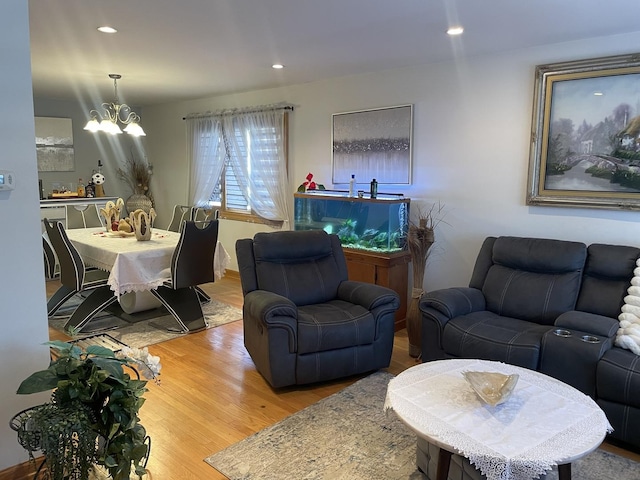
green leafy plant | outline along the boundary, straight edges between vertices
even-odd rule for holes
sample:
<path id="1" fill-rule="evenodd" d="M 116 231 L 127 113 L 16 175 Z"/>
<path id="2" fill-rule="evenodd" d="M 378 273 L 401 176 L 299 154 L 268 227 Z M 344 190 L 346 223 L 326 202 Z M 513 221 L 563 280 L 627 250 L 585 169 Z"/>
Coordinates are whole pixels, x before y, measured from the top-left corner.
<path id="1" fill-rule="evenodd" d="M 117 354 L 102 346 L 89 346 L 85 351 L 71 343 L 54 341 L 46 343 L 53 351 L 53 358 L 47 369 L 33 373 L 20 384 L 17 394 L 30 394 L 54 389 L 50 403 L 37 406 L 24 412 L 17 428 L 19 441 L 29 452 L 31 459 L 33 450 L 42 449 L 50 477 L 54 480 L 62 479 L 83 480 L 88 478 L 88 471 L 95 465 L 102 465 L 114 480 L 129 480 L 132 470 L 141 478 L 146 472 L 144 465 L 149 453 L 149 441 L 144 428 L 139 422 L 138 412 L 143 404 L 147 381 L 139 378 L 139 372 L 147 379 L 158 379 L 160 368 L 159 358 L 149 355 L 147 350 L 124 348 Z"/>

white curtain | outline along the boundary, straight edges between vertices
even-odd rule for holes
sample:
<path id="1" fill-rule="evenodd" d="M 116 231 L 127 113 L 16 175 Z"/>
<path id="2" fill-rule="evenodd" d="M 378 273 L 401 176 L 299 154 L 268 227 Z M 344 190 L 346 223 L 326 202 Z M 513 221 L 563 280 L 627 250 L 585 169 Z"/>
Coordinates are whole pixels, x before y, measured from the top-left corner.
<path id="1" fill-rule="evenodd" d="M 220 118 L 206 117 L 187 117 L 186 122 L 188 157 L 190 165 L 189 188 L 189 195 L 193 206 L 207 206 L 212 193 L 220 181 L 225 161 L 226 152 L 222 140 L 222 123 Z"/>
<path id="2" fill-rule="evenodd" d="M 283 222 L 282 229 L 288 229 L 290 221 L 288 178 L 285 153 L 284 110 L 282 108 L 268 110 L 240 113 L 223 117 L 223 127 L 230 164 L 252 211 L 265 219 Z"/>
<path id="3" fill-rule="evenodd" d="M 192 204 L 196 206 L 207 205 L 217 185 L 224 180 L 220 177 L 225 167 L 232 169 L 235 178 L 252 212 L 265 219 L 283 222 L 282 229 L 289 229 L 291 216 L 289 204 L 289 187 L 286 161 L 285 110 L 292 107 L 279 105 L 271 105 L 260 107 L 203 114 L 194 114 L 186 118 L 187 132 L 188 157 L 190 161 L 190 177 L 189 190 Z"/>

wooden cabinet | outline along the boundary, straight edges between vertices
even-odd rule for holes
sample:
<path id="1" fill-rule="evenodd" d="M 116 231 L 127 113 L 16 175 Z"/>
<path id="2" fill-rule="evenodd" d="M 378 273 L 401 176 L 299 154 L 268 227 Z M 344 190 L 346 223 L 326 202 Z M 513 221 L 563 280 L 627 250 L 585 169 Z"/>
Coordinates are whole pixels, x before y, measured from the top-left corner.
<path id="1" fill-rule="evenodd" d="M 344 248 L 349 278 L 350 280 L 367 282 L 390 288 L 398 293 L 400 297 L 400 305 L 395 318 L 395 327 L 396 331 L 406 327 L 406 316 L 408 305 L 408 265 L 410 261 L 410 253 L 406 251 L 390 254 L 382 254 Z"/>

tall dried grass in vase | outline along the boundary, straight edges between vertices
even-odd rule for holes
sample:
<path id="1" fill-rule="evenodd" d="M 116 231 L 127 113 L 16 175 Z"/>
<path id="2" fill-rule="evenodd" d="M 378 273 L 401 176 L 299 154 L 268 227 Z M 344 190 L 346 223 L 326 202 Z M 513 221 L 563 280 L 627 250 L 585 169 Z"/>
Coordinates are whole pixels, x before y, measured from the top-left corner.
<path id="1" fill-rule="evenodd" d="M 426 264 L 435 240 L 435 228 L 442 220 L 444 205 L 439 203 L 432 205 L 427 211 L 418 209 L 418 223 L 411 223 L 408 228 L 407 243 L 411 257 L 413 274 L 413 286 L 406 321 L 409 344 L 409 353 L 411 357 L 419 358 L 421 354 L 421 330 L 422 319 L 419 307 L 420 298 L 424 293 L 423 287 Z"/>

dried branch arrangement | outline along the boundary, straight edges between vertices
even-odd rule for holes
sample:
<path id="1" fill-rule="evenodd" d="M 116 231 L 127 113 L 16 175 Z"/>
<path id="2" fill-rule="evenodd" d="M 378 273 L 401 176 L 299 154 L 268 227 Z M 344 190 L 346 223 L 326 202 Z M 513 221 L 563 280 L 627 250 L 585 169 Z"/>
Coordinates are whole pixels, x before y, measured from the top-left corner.
<path id="1" fill-rule="evenodd" d="M 443 222 L 444 205 L 440 203 L 434 204 L 427 210 L 420 210 L 418 207 L 418 224 L 411 223 L 408 230 L 407 242 L 409 251 L 411 255 L 413 274 L 413 288 L 422 290 L 426 265 L 430 252 L 432 246 L 435 240 L 435 236 L 434 232 L 439 223 Z"/>
<path id="2" fill-rule="evenodd" d="M 410 304 L 407 314 L 407 329 L 409 340 L 409 352 L 412 357 L 419 357 L 421 353 L 421 315 L 419 309 L 419 300 L 424 292 L 423 287 L 426 264 L 435 240 L 435 228 L 443 221 L 444 211 L 444 205 L 439 202 L 434 204 L 427 210 L 418 209 L 418 224 L 412 222 L 409 226 L 407 238 L 408 249 L 411 256 L 413 275 L 413 285 Z"/>
<path id="3" fill-rule="evenodd" d="M 117 174 L 119 178 L 123 180 L 134 194 L 143 194 L 152 199 L 150 191 L 150 183 L 152 174 L 152 170 L 145 160 L 138 159 L 131 151 L 131 155 L 126 159 L 124 167 L 117 169 Z"/>

